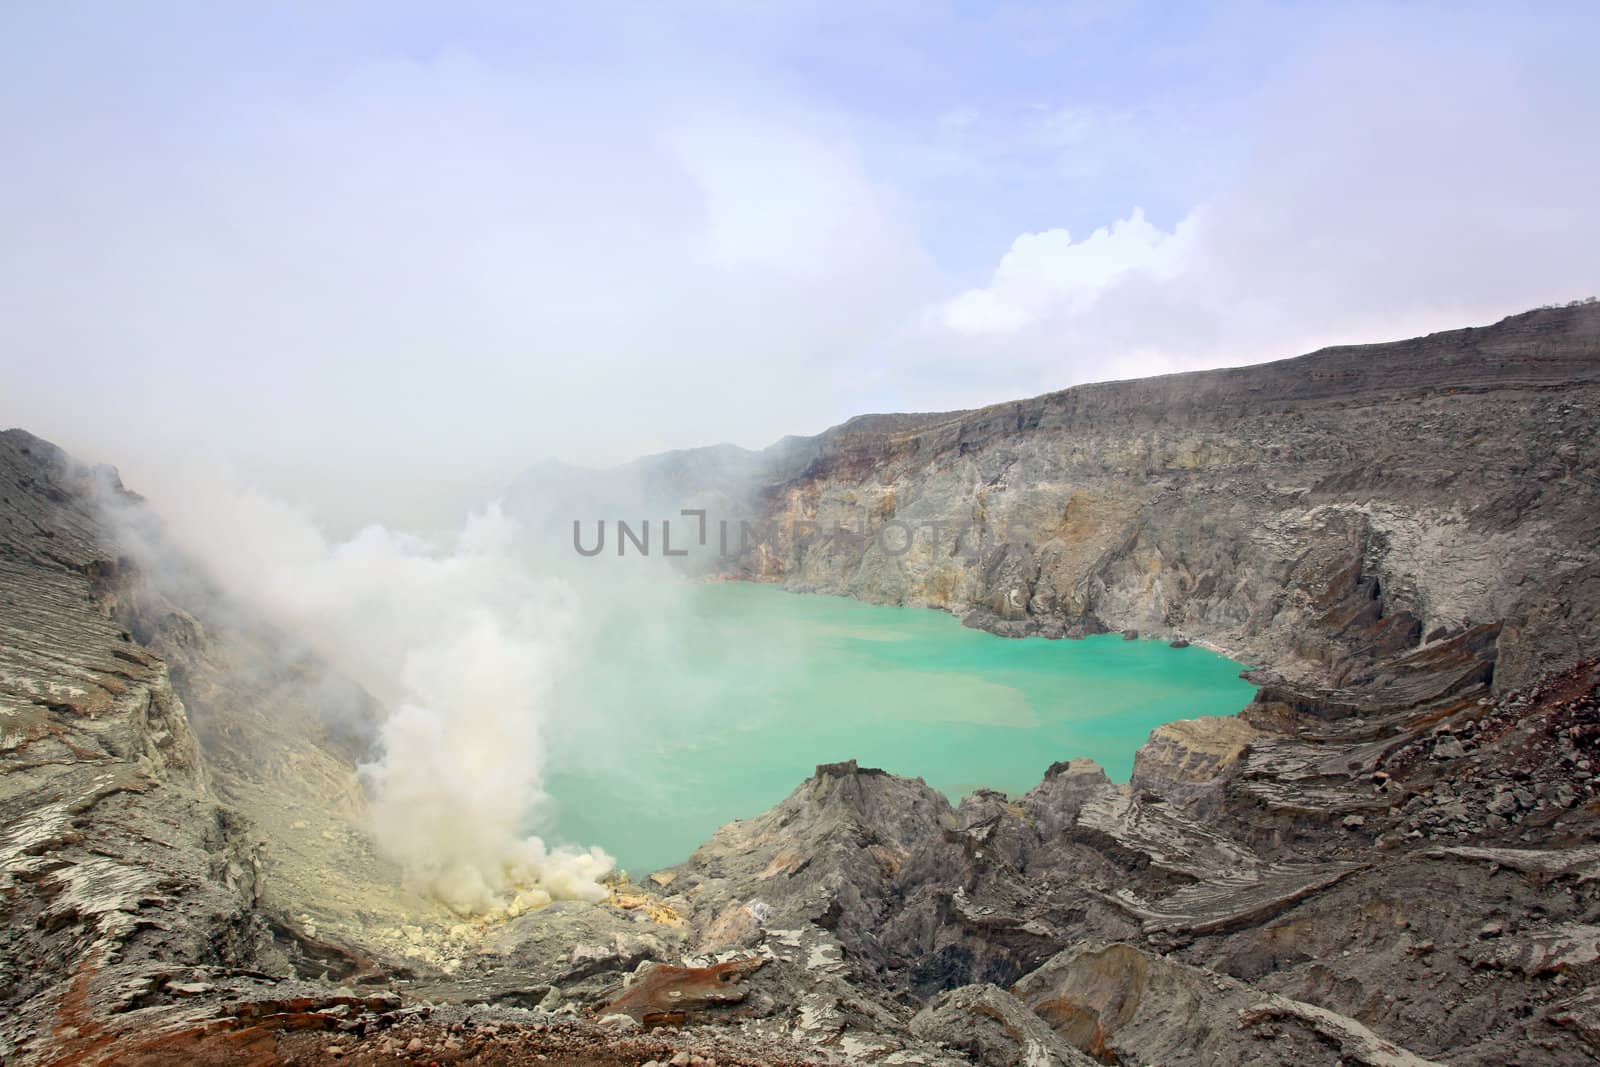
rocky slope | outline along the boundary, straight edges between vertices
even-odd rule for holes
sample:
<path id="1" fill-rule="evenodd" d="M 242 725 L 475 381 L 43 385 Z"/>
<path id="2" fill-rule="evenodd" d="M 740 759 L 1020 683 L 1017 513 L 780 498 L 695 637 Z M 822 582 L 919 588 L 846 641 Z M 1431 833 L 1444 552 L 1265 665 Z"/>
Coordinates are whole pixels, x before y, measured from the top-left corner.
<path id="1" fill-rule="evenodd" d="M 824 766 L 772 812 L 727 826 L 690 858 L 592 904 L 565 902 L 497 924 L 464 923 L 408 891 L 369 843 L 355 774 L 369 702 L 284 637 L 237 613 L 160 547 L 159 529 L 106 469 L 88 469 L 24 432 L 0 437 L 0 1059 L 21 1063 L 359 1062 L 1071 1064 L 1565 1064 L 1600 1056 L 1600 501 L 1600 311 L 1577 307 L 1389 346 L 1332 350 L 1265 367 L 1102 385 L 957 415 L 867 417 L 763 453 L 680 453 L 627 472 L 632 500 L 746 509 L 757 537 L 744 552 L 696 565 L 802 588 L 942 607 L 1001 633 L 1077 634 L 1109 629 L 1216 643 L 1258 666 L 1259 699 L 1236 717 L 1175 723 L 1155 731 L 1124 786 L 1069 753 L 1025 796 L 980 791 L 954 807 L 926 785 L 846 763 Z M 931 524 L 972 527 L 962 542 L 933 538 Z"/>
<path id="2" fill-rule="evenodd" d="M 754 539 L 728 571 L 794 588 L 945 608 L 997 632 L 1060 635 L 1118 630 L 1214 641 L 1278 672 L 1322 684 L 1370 686 L 1373 661 L 1482 626 L 1496 626 L 1502 691 L 1584 657 L 1597 611 L 1594 516 L 1600 503 L 1600 449 L 1593 412 L 1600 397 L 1600 310 L 1589 306 L 1531 312 L 1486 328 L 1454 331 L 1396 344 L 1334 349 L 1262 366 L 1080 387 L 1026 401 L 944 416 L 857 419 L 797 447 L 778 448 L 742 495 L 755 503 Z"/>

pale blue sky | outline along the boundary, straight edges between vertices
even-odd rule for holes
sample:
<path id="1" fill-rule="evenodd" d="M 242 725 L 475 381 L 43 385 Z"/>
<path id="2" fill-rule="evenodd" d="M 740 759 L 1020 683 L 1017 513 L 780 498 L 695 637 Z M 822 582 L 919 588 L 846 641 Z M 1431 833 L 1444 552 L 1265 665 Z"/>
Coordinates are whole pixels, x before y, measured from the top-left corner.
<path id="1" fill-rule="evenodd" d="M 1329 342 L 1373 340 L 1475 322 L 1600 290 L 1600 217 L 1593 200 L 1600 87 L 1590 52 L 1600 26 L 1595 4 L 761 4 L 477 4 L 9 4 L 0 13 L 0 367 L 7 375 L 0 423 L 25 426 L 138 476 L 180 451 L 224 457 L 275 488 L 291 485 L 325 513 L 404 517 L 418 500 L 488 487 L 542 456 L 601 464 L 651 450 L 725 440 L 756 446 L 869 410 L 970 406 L 1095 379 L 1276 358 Z"/>

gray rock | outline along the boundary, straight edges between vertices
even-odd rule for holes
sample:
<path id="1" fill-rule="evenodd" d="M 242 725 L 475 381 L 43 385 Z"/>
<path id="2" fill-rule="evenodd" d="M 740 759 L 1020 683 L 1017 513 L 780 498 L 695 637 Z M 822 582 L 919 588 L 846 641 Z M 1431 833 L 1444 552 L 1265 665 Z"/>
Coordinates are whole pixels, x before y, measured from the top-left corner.
<path id="1" fill-rule="evenodd" d="M 1097 1062 L 1065 1042 L 1040 1018 L 1003 990 L 991 984 L 961 987 L 938 995 L 911 1020 L 910 1029 L 915 1036 L 967 1052 L 978 1063 L 1000 1067 L 1090 1067 Z"/>
<path id="2" fill-rule="evenodd" d="M 1479 330 L 1456 331 L 1386 346 L 1331 349 L 1267 366 L 1090 386 L 964 413 L 868 417 L 746 457 L 732 487 L 722 449 L 706 450 L 704 481 L 684 476 L 698 464 L 693 451 L 641 462 L 631 473 L 662 489 L 719 490 L 764 532 L 735 560 L 703 563 L 733 574 L 878 601 L 939 606 L 1003 634 L 1083 634 L 1116 631 L 1204 638 L 1286 676 L 1338 677 L 1340 686 L 1370 691 L 1404 686 L 1402 676 L 1372 669 L 1383 658 L 1429 647 L 1433 669 L 1445 668 L 1451 648 L 1474 651 L 1450 669 L 1518 689 L 1593 655 L 1588 636 L 1600 629 L 1600 564 L 1587 533 L 1600 506 L 1600 488 L 1580 474 L 1600 465 L 1591 412 L 1600 406 L 1600 310 L 1580 307 L 1530 312 Z M 889 552 L 870 533 L 888 520 L 930 529 L 909 553 Z M 820 544 L 793 534 L 808 523 L 869 534 Z M 932 523 L 950 528 L 982 520 L 964 539 L 934 542 Z"/>
<path id="3" fill-rule="evenodd" d="M 274 1034 L 259 1023 L 270 1017 L 356 1055 L 363 1032 L 389 1025 L 388 1047 L 428 1052 L 468 1037 L 410 1038 L 429 1016 L 537 1026 L 609 1047 L 646 1039 L 592 1020 L 621 1003 L 673 1028 L 690 1022 L 661 998 L 691 991 L 708 1023 L 682 1041 L 752 1041 L 873 1063 L 1070 1062 L 1073 1049 L 1132 1062 L 1303 1062 L 1586 1063 L 1598 1025 L 1583 979 L 1600 961 L 1593 924 L 1600 826 L 1564 773 L 1596 763 L 1600 574 L 1592 528 L 1600 503 L 1600 311 L 1564 308 L 1390 346 L 1337 349 L 1266 367 L 1088 387 L 969 413 L 869 417 L 759 454 L 723 449 L 644 461 L 633 471 L 663 503 L 688 486 L 742 506 L 774 529 L 741 557 L 699 567 L 801 588 L 943 608 L 1002 635 L 1183 634 L 1253 663 L 1259 698 L 1235 717 L 1173 723 L 1153 732 L 1125 786 L 1068 752 L 1021 798 L 980 790 L 954 808 L 934 788 L 846 762 L 823 766 L 772 811 L 726 827 L 682 864 L 599 905 L 562 905 L 476 929 L 411 891 L 365 838 L 356 773 L 376 704 L 264 626 L 220 605 L 109 471 L 85 468 L 25 433 L 0 434 L 0 703 L 7 709 L 0 758 L 0 1060 L 29 1064 L 140 1055 L 150 1035 L 194 1035 L 193 1058 Z M 980 516 L 986 527 L 961 543 L 891 555 L 866 538 L 796 545 L 785 520 L 846 521 L 861 506 L 908 524 Z M 139 531 L 150 566 L 136 565 L 107 509 Z M 243 682 L 240 665 L 293 662 L 294 669 Z M 334 691 L 348 714 L 325 723 L 319 708 Z"/>
<path id="4" fill-rule="evenodd" d="M 1260 993 L 1227 976 L 1151 955 L 1127 945 L 1090 943 L 1066 951 L 1017 983 L 1014 992 L 1062 1037 L 1078 1049 L 1132 1063 L 1191 1062 L 1290 1065 L 1320 1062 L 1327 1044 L 1333 1044 L 1348 1061 L 1403 1067 L 1426 1067 L 1430 1062 L 1387 1042 L 1353 1019 L 1304 1003 Z M 1265 1047 L 1254 1028 L 1269 1017 L 1281 1024 Z"/>

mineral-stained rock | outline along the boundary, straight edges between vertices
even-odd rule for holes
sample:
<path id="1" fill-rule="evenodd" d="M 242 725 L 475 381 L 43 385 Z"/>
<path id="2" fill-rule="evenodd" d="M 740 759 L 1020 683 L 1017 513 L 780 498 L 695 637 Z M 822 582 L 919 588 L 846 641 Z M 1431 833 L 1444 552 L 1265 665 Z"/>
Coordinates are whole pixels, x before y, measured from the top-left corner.
<path id="1" fill-rule="evenodd" d="M 1202 814 L 1216 805 L 1228 780 L 1239 770 L 1247 746 L 1262 732 L 1236 716 L 1207 719 L 1183 720 L 1159 726 L 1137 755 L 1132 783 L 1135 789 L 1159 794 L 1173 801 L 1186 804 Z"/>
<path id="2" fill-rule="evenodd" d="M 1551 1016 L 1552 1022 L 1581 1036 L 1592 1049 L 1600 1050 L 1600 989 L 1590 987 L 1579 995 L 1559 1003 Z"/>
<path id="3" fill-rule="evenodd" d="M 1433 1062 L 1414 1055 L 1377 1036 L 1360 1023 L 1330 1011 L 1280 997 L 1261 997 L 1244 984 L 1222 975 L 1153 956 L 1126 944 L 1090 944 L 1067 950 L 1016 984 L 1015 994 L 1073 1046 L 1112 1063 L 1175 1062 L 1288 1065 L 1318 1062 L 1327 1043 L 1336 1046 L 1342 1061 L 1380 1067 L 1438 1067 Z M 1251 1030 L 1267 1017 L 1293 1024 L 1266 1035 Z"/>
<path id="4" fill-rule="evenodd" d="M 747 998 L 746 979 L 767 962 L 759 957 L 747 957 L 705 967 L 681 967 L 661 965 L 647 965 L 636 972 L 627 990 L 603 1009 L 602 1015 L 621 1014 L 631 1016 L 645 1025 L 680 1025 L 689 1021 L 704 1021 L 707 1013 L 739 1004 Z"/>
<path id="5" fill-rule="evenodd" d="M 958 988 L 938 995 L 909 1023 L 912 1033 L 925 1040 L 936 1042 L 971 1054 L 977 1062 L 995 1067 L 1090 1067 L 1097 1062 L 1062 1040 L 1044 1021 L 1003 990 L 993 985 L 977 985 Z"/>
<path id="6" fill-rule="evenodd" d="M 1357 1021 L 1316 1006 L 1275 996 L 1270 996 L 1262 1002 L 1240 1012 L 1240 1026 L 1246 1028 L 1257 1026 L 1264 1020 L 1273 1019 L 1298 1023 L 1338 1049 L 1343 1061 L 1377 1067 L 1442 1067 L 1435 1061 L 1425 1059 L 1382 1039 Z"/>
<path id="7" fill-rule="evenodd" d="M 1112 784 L 1101 767 L 1091 759 L 1077 758 L 1052 764 L 1045 772 L 1041 783 L 1028 792 L 1022 800 L 1032 814 L 1041 836 L 1047 839 L 1074 824 L 1084 805 L 1112 789 Z"/>
<path id="8" fill-rule="evenodd" d="M 904 866 L 920 848 L 935 847 L 944 827 L 954 827 L 954 814 L 943 796 L 920 781 L 909 781 L 849 762 L 824 765 L 789 798 L 768 814 L 724 827 L 685 864 L 675 870 L 674 890 L 692 885 L 695 926 L 705 923 L 708 929 L 726 927 L 730 904 L 741 907 L 760 900 L 772 926 L 814 921 L 841 933 L 872 940 L 887 904 L 898 896 L 896 884 L 909 875 Z M 736 896 L 722 895 L 737 886 Z"/>

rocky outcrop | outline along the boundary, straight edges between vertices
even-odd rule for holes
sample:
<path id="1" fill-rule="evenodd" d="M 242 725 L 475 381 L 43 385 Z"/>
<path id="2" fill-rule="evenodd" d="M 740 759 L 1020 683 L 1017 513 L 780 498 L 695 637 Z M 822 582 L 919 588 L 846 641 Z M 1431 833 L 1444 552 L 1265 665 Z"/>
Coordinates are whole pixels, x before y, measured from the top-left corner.
<path id="1" fill-rule="evenodd" d="M 912 1032 L 921 1038 L 970 1054 L 976 1062 L 997 1067 L 1089 1067 L 1097 1062 L 1054 1034 L 1047 1023 L 1006 991 L 992 985 L 964 986 L 936 996 L 910 1023 Z"/>
<path id="2" fill-rule="evenodd" d="M 882 1063 L 904 1065 L 1146 1063 L 1578 1064 L 1600 1047 L 1600 624 L 1595 536 L 1600 311 L 1575 307 L 1393 345 L 1327 351 L 1265 367 L 1093 386 L 967 413 L 866 417 L 756 455 L 728 449 L 643 460 L 622 476 L 641 500 L 747 508 L 763 525 L 747 551 L 695 567 L 870 599 L 942 607 L 999 633 L 1063 636 L 1109 631 L 1223 648 L 1252 664 L 1259 697 L 1236 717 L 1173 722 L 1151 734 L 1126 785 L 1069 752 L 1021 797 L 981 789 L 954 806 L 929 786 L 847 762 L 824 765 L 771 812 L 726 826 L 684 862 L 593 904 L 569 901 L 494 923 L 467 923 L 409 890 L 368 838 L 355 765 L 365 754 L 373 702 L 282 635 L 231 609 L 163 545 L 158 525 L 114 478 L 16 430 L 0 438 L 0 1058 L 16 1063 L 306 1062 Z"/>
<path id="3" fill-rule="evenodd" d="M 784 946 L 811 941 L 810 963 L 848 976 L 853 998 L 881 997 L 887 1014 L 840 1020 L 839 1039 L 937 1040 L 1010 1063 L 1030 1044 L 1024 1027 L 1006 1038 L 1009 1001 L 986 989 L 1007 988 L 1075 1049 L 1108 1062 L 1315 1063 L 1331 1046 L 1346 1062 L 1378 1064 L 1584 1062 L 1585 989 L 1599 977 L 1590 918 L 1597 907 L 1600 805 L 1534 808 L 1543 818 L 1522 820 L 1509 846 L 1438 845 L 1439 840 L 1484 840 L 1490 790 L 1461 804 L 1478 831 L 1431 825 L 1415 836 L 1388 836 L 1405 805 L 1384 803 L 1370 830 L 1322 820 L 1316 850 L 1233 833 L 1258 802 L 1235 782 L 1225 787 L 1212 819 L 1197 820 L 1180 805 L 1115 784 L 1077 760 L 1019 799 L 980 792 L 953 810 L 917 783 L 845 765 L 824 767 L 773 813 L 727 828 L 671 874 L 667 901 L 697 929 L 718 927 L 731 907 L 750 915 L 736 951 L 807 959 Z M 1523 741 L 1493 740 L 1469 754 L 1479 768 L 1522 769 Z M 1600 677 L 1587 667 L 1583 678 L 1557 684 L 1561 696 L 1534 700 L 1560 723 L 1572 712 L 1574 685 L 1592 695 Z M 1414 772 L 1390 763 L 1372 792 L 1412 789 Z M 896 1023 L 892 1007 L 905 992 L 927 1000 L 922 1016 Z M 1449 765 L 1431 760 L 1423 772 L 1430 781 Z"/>
<path id="4" fill-rule="evenodd" d="M 603 1016 L 627 1015 L 648 1026 L 681 1025 L 692 1020 L 703 1022 L 744 1002 L 748 998 L 747 978 L 767 962 L 760 957 L 754 956 L 701 967 L 680 967 L 652 964 L 639 968 L 622 994 L 602 1009 Z"/>
<path id="5" fill-rule="evenodd" d="M 112 1029 L 107 1020 L 136 1010 L 205 967 L 246 965 L 267 933 L 254 917 L 258 859 L 234 818 L 218 804 L 166 664 L 140 645 L 97 602 L 96 587 L 116 565 L 106 554 L 90 499 L 120 490 L 111 471 L 83 469 L 46 442 L 12 430 L 0 440 L 0 739 L 0 1032 L 0 1057 L 10 1062 L 91 1049 Z"/>
<path id="6" fill-rule="evenodd" d="M 1355 1020 L 1306 1004 L 1258 992 L 1227 976 L 1148 954 L 1126 944 L 1088 944 L 1065 951 L 1017 984 L 1016 996 L 1072 1045 L 1092 1051 L 1103 1063 L 1195 1062 L 1292 1066 L 1319 1061 L 1330 1044 L 1337 1051 L 1339 1062 L 1380 1067 L 1438 1067 L 1434 1063 L 1383 1040 Z M 1268 1019 L 1279 1025 L 1262 1026 Z"/>
<path id="7" fill-rule="evenodd" d="M 1158 727 L 1137 754 L 1132 785 L 1136 791 L 1153 793 L 1185 805 L 1202 816 L 1222 799 L 1227 782 L 1237 774 L 1252 741 L 1265 735 L 1241 718 L 1220 718 L 1215 720 L 1181 720 Z"/>

